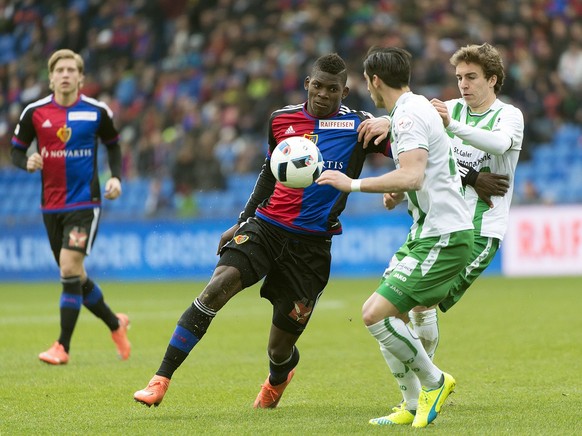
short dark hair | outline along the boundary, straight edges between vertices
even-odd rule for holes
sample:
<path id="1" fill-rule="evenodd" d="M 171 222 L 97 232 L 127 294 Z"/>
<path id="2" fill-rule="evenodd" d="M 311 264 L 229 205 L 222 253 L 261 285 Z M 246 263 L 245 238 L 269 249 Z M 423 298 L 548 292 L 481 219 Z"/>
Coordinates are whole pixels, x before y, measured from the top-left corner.
<path id="1" fill-rule="evenodd" d="M 494 89 L 495 94 L 499 94 L 504 81 L 504 68 L 502 59 L 498 50 L 487 42 L 481 45 L 468 45 L 457 50 L 450 59 L 450 63 L 456 67 L 460 62 L 473 63 L 481 66 L 483 70 L 486 79 L 488 79 L 495 75 L 497 79 Z"/>
<path id="2" fill-rule="evenodd" d="M 314 75 L 316 71 L 321 71 L 327 73 L 340 76 L 342 80 L 342 84 L 345 86 L 347 82 L 347 69 L 344 59 L 336 53 L 332 53 L 330 54 L 324 55 L 318 58 L 313 65 L 312 70 L 312 75 Z"/>
<path id="3" fill-rule="evenodd" d="M 411 54 L 404 49 L 396 47 L 382 47 L 374 46 L 368 51 L 367 56 L 364 62 L 364 71 L 370 79 L 375 75 L 379 77 L 385 84 L 392 88 L 399 89 L 410 85 L 411 67 Z"/>

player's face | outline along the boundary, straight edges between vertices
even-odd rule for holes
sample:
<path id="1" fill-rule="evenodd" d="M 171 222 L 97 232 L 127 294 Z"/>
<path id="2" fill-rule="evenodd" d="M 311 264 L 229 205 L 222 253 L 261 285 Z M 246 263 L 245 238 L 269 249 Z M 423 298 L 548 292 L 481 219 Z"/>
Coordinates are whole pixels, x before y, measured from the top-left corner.
<path id="1" fill-rule="evenodd" d="M 52 72 L 49 76 L 49 78 L 53 86 L 55 93 L 66 95 L 69 94 L 77 93 L 80 87 L 80 84 L 82 80 L 82 75 L 80 72 L 74 59 L 60 59 L 56 63 Z"/>
<path id="2" fill-rule="evenodd" d="M 381 95 L 378 91 L 376 87 L 374 86 L 372 81 L 365 71 L 364 76 L 366 80 L 367 86 L 371 98 L 377 108 L 383 108 L 384 106 L 384 101 Z"/>
<path id="3" fill-rule="evenodd" d="M 326 117 L 336 112 L 340 107 L 342 99 L 348 96 L 349 88 L 343 85 L 340 77 L 333 74 L 318 71 L 312 76 L 308 76 L 305 80 L 305 88 L 308 92 L 307 109 L 308 113 L 316 117 Z"/>
<path id="4" fill-rule="evenodd" d="M 495 75 L 486 80 L 482 67 L 478 64 L 462 62 L 456 68 L 456 75 L 460 92 L 462 96 L 472 111 L 477 113 L 481 113 L 487 110 L 496 99 L 494 88 L 497 79 Z"/>

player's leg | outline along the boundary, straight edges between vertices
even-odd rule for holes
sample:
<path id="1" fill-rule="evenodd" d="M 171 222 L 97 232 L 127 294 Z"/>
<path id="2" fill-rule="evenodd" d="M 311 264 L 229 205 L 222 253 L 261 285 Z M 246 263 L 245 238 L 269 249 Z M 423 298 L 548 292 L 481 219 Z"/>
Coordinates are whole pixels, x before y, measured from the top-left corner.
<path id="1" fill-rule="evenodd" d="M 62 291 L 60 305 L 60 324 L 61 330 L 58 342 L 63 345 L 66 352 L 69 353 L 71 339 L 75 328 L 82 305 L 81 275 L 83 268 L 84 253 L 64 248 L 60 252 L 60 270 L 62 287 Z"/>
<path id="2" fill-rule="evenodd" d="M 282 330 L 272 324 L 269 339 L 268 355 L 269 359 L 269 374 L 256 398 L 253 406 L 256 408 L 275 408 L 278 404 L 284 391 L 294 376 L 295 370 L 300 358 L 299 351 L 295 344 L 300 336 Z"/>
<path id="3" fill-rule="evenodd" d="M 167 390 L 174 372 L 178 369 L 205 334 L 216 314 L 230 299 L 243 289 L 254 284 L 266 275 L 272 258 L 264 249 L 256 233 L 250 234 L 245 233 L 250 230 L 255 230 L 255 226 L 247 224 L 237 231 L 237 236 L 241 236 L 230 241 L 223 249 L 218 263 L 213 275 L 203 291 L 181 316 L 170 340 L 160 366 L 154 377 L 150 381 L 147 387 L 134 393 L 134 399 L 148 406 L 160 404 Z"/>
<path id="4" fill-rule="evenodd" d="M 150 381 L 147 387 L 134 393 L 134 399 L 148 406 L 159 406 L 168 388 L 171 379 L 174 373 L 186 359 L 197 344 L 201 341 L 218 310 L 231 298 L 243 289 L 239 270 L 232 266 L 218 265 L 210 281 L 196 300 L 187 308 L 178 321 L 168 345 L 160 366 L 155 375 Z M 215 308 L 208 304 L 218 301 L 218 293 L 221 301 Z"/>
<path id="5" fill-rule="evenodd" d="M 105 323 L 110 330 L 112 339 L 116 345 L 117 353 L 120 359 L 125 360 L 129 358 L 131 351 L 131 344 L 127 336 L 127 332 L 130 322 L 128 315 L 121 313 L 114 313 L 104 299 L 102 291 L 99 285 L 91 280 L 88 276 L 82 285 L 83 299 L 83 305 L 94 315 Z"/>
<path id="6" fill-rule="evenodd" d="M 370 423 L 376 425 L 399 424 L 405 424 L 412 420 L 416 411 L 420 389 L 420 383 L 413 371 L 401 362 L 380 343 L 380 349 L 385 360 L 397 382 L 402 395 L 402 400 L 398 405 L 391 408 L 391 414 L 370 420 Z M 407 241 L 392 257 L 387 268 L 385 270 L 383 276 L 385 279 L 398 266 L 399 262 L 409 254 L 410 250 Z"/>
<path id="7" fill-rule="evenodd" d="M 71 338 L 76 324 L 82 303 L 82 295 L 80 278 L 82 270 L 82 264 L 84 253 L 68 249 L 69 239 L 65 232 L 72 230 L 66 227 L 65 219 L 70 214 L 52 213 L 43 215 L 43 219 L 53 254 L 59 267 L 62 287 L 59 305 L 60 319 L 60 332 L 58 340 L 47 350 L 39 355 L 39 359 L 50 364 L 66 364 L 69 359 L 69 351 Z"/>
<path id="8" fill-rule="evenodd" d="M 415 331 L 422 343 L 425 350 L 431 359 L 433 360 L 439 340 L 438 312 L 437 311 L 436 306 L 429 307 L 421 306 L 417 306 L 410 311 L 409 314 L 410 321 Z"/>
<path id="9" fill-rule="evenodd" d="M 443 312 L 449 309 L 461 299 L 465 292 L 486 269 L 492 261 L 499 247 L 499 240 L 495 238 L 482 237 L 476 235 L 472 252 L 471 257 L 467 265 L 460 273 L 452 286 L 448 296 L 438 304 Z M 431 359 L 434 357 L 439 340 L 438 314 L 435 306 L 427 308 L 428 307 L 417 306 L 409 313 L 410 319 L 415 331 L 419 337 Z"/>
<path id="10" fill-rule="evenodd" d="M 128 316 L 123 313 L 115 314 L 105 301 L 103 293 L 99 285 L 88 277 L 84 268 L 81 277 L 81 286 L 83 297 L 83 305 L 94 315 L 105 323 L 111 332 L 111 336 L 116 346 L 118 355 L 123 360 L 129 359 L 131 350 L 131 345 L 127 337 L 127 330 L 130 324 Z M 93 208 L 76 212 L 76 221 L 88 230 L 85 241 L 85 254 L 89 256 L 96 238 L 100 216 L 100 208 Z"/>
<path id="11" fill-rule="evenodd" d="M 403 400 L 398 406 L 392 407 L 390 415 L 372 419 L 368 423 L 375 425 L 406 425 L 412 423 L 418 406 L 418 398 L 420 393 L 421 387 L 419 379 L 411 369 L 397 358 L 382 344 L 380 344 L 380 350 L 396 381 L 403 396 Z"/>
<path id="12" fill-rule="evenodd" d="M 273 306 L 273 316 L 268 346 L 269 374 L 254 402 L 254 408 L 273 408 L 277 406 L 284 391 L 293 377 L 300 358 L 296 343 L 302 333 L 306 328 L 317 302 L 329 280 L 331 257 L 331 243 L 328 239 L 314 240 L 310 238 L 303 238 L 293 235 L 283 234 L 277 239 L 286 241 L 278 252 L 277 263 L 267 276 L 261 289 L 261 296 L 269 300 Z"/>
<path id="13" fill-rule="evenodd" d="M 364 321 L 370 332 L 384 348 L 416 373 L 423 387 L 419 396 L 419 404 L 412 426 L 423 427 L 436 418 L 442 404 L 454 387 L 454 380 L 433 364 L 418 337 L 408 327 L 404 320 L 409 310 L 421 303 L 431 305 L 441 300 L 447 293 L 450 285 L 468 259 L 472 245 L 472 232 L 459 232 L 438 238 L 428 238 L 415 242 L 414 246 L 383 281 L 376 291 L 364 305 L 363 312 Z"/>
<path id="14" fill-rule="evenodd" d="M 399 361 L 411 369 L 417 376 L 423 387 L 419 394 L 417 408 L 412 422 L 405 420 L 402 424 L 415 424 L 420 413 L 425 419 L 428 412 L 424 410 L 428 402 L 423 395 L 424 391 L 436 392 L 442 389 L 446 389 L 444 397 L 448 395 L 452 389 L 451 385 L 445 386 L 445 374 L 437 367 L 431 361 L 417 336 L 408 327 L 402 318 L 404 313 L 415 305 L 414 301 L 399 290 L 400 295 L 394 291 L 395 287 L 393 283 L 385 283 L 364 303 L 363 314 L 364 321 L 372 336 L 378 341 L 382 348 L 386 349 Z M 375 424 L 396 424 L 391 420 L 374 419 L 369 422 Z M 423 422 L 422 426 L 426 426 L 429 422 Z M 386 299 L 390 297 L 393 301 Z"/>
<path id="15" fill-rule="evenodd" d="M 467 263 L 467 265 L 461 272 L 453 285 L 446 298 L 439 302 L 439 307 L 442 312 L 446 312 L 460 300 L 466 291 L 486 269 L 492 262 L 500 246 L 500 240 L 495 238 L 475 236 L 473 250 L 470 259 Z"/>

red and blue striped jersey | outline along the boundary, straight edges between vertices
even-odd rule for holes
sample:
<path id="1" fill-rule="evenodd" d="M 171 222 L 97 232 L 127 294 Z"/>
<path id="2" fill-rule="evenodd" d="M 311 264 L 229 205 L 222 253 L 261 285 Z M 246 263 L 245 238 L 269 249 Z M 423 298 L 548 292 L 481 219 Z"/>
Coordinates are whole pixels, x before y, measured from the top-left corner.
<path id="1" fill-rule="evenodd" d="M 291 136 L 305 136 L 315 142 L 323 156 L 324 164 L 324 171 L 328 169 L 338 170 L 353 178 L 358 178 L 362 171 L 366 155 L 370 153 L 380 153 L 390 156 L 390 145 L 388 139 L 377 145 L 370 143 L 365 150 L 358 138 L 357 128 L 362 121 L 373 116 L 367 112 L 351 110 L 343 104 L 337 112 L 325 118 L 315 118 L 305 111 L 305 104 L 289 106 L 276 111 L 271 115 L 269 126 L 267 162 L 263 167 L 262 173 L 270 173 L 270 180 L 276 181 L 270 171 L 269 159 L 271 153 L 278 143 Z M 304 189 L 289 188 L 276 182 L 271 195 L 256 208 L 256 216 L 266 221 L 292 232 L 321 236 L 329 236 L 343 233 L 339 217 L 345 208 L 348 195 L 330 186 L 320 186 L 315 183 Z"/>
<path id="2" fill-rule="evenodd" d="M 26 151 L 36 138 L 38 151 L 43 159 L 41 204 L 43 212 L 55 212 L 96 207 L 101 204 L 100 184 L 98 176 L 97 155 L 99 139 L 107 146 L 117 146 L 118 133 L 113 123 L 111 110 L 106 104 L 81 94 L 73 105 L 66 107 L 61 106 L 54 101 L 53 94 L 30 104 L 24 109 L 12 139 L 12 147 Z"/>

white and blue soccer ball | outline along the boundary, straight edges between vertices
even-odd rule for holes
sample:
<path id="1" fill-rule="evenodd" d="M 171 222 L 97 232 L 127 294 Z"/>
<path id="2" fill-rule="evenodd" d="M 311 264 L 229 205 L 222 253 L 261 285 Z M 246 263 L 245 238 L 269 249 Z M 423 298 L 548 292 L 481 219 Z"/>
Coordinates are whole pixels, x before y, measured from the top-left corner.
<path id="1" fill-rule="evenodd" d="M 273 151 L 271 155 L 270 166 L 275 178 L 282 184 L 287 187 L 294 188 L 305 188 L 311 185 L 320 175 L 323 169 L 323 158 L 316 144 L 304 136 L 294 136 L 281 141 Z"/>

